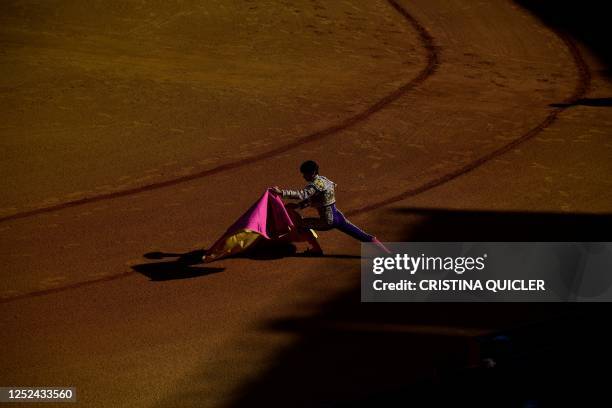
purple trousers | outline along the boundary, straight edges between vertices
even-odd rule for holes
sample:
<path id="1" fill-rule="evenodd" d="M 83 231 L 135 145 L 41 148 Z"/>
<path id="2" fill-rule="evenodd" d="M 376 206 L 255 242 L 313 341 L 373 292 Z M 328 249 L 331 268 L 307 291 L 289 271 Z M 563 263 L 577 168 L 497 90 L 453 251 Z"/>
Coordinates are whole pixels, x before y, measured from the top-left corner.
<path id="1" fill-rule="evenodd" d="M 374 238 L 374 236 L 368 234 L 353 224 L 343 215 L 341 211 L 336 208 L 335 203 L 318 209 L 321 218 L 306 218 L 302 219 L 302 228 L 311 229 L 318 231 L 324 231 L 334 229 L 341 231 L 350 236 L 362 242 L 371 242 Z"/>

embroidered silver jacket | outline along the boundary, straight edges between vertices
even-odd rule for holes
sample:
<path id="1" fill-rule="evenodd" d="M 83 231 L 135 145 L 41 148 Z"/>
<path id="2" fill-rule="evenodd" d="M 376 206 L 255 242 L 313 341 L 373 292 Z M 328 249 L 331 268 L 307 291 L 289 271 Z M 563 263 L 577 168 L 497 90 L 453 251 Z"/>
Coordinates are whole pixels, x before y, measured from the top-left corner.
<path id="1" fill-rule="evenodd" d="M 335 203 L 335 190 L 336 184 L 325 177 L 317 175 L 312 182 L 310 182 L 303 190 L 281 190 L 283 198 L 296 199 L 301 200 L 299 204 L 301 208 L 311 206 L 318 209 Z"/>

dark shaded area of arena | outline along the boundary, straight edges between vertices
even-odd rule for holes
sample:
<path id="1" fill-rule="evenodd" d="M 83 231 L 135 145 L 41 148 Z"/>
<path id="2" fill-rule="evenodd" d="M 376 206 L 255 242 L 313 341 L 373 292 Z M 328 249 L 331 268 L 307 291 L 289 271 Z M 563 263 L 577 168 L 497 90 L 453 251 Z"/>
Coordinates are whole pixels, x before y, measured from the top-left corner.
<path id="1" fill-rule="evenodd" d="M 516 3 L 532 13 L 550 27 L 568 35 L 585 46 L 599 58 L 606 66 L 602 73 L 607 76 L 612 78 L 612 49 L 609 42 L 611 36 L 610 11 L 610 3 L 605 1 L 589 0 L 579 2 L 551 0 L 517 0 Z"/>
<path id="2" fill-rule="evenodd" d="M 510 407 L 579 406 L 604 397 L 603 378 L 597 374 L 597 367 L 608 367 L 611 361 L 607 348 L 611 339 L 605 328 L 609 309 L 605 304 L 535 303 L 361 303 L 357 278 L 356 287 L 325 304 L 312 317 L 272 322 L 262 330 L 292 332 L 300 338 L 294 345 L 277 355 L 266 372 L 240 390 L 233 406 L 365 407 L 428 406 L 483 406 Z M 501 240 L 549 240 L 553 241 L 609 239 L 612 223 L 611 215 L 589 215 L 406 208 L 388 211 L 407 222 L 403 239 L 415 241 L 472 240 L 484 241 Z"/>

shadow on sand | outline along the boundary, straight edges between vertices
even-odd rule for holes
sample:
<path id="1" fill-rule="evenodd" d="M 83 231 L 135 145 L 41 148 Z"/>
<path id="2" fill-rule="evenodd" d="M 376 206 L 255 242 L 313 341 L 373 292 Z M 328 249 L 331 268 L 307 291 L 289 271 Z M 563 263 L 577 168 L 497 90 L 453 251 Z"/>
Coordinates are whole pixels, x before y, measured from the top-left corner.
<path id="1" fill-rule="evenodd" d="M 558 103 L 550 104 L 551 107 L 559 107 L 563 108 L 566 107 L 579 106 L 602 107 L 612 107 L 612 98 L 582 98 L 584 99 L 579 99 L 570 103 Z"/>
<path id="2" fill-rule="evenodd" d="M 288 257 L 311 258 L 314 256 L 301 252 L 297 252 L 296 246 L 292 243 L 282 242 L 270 240 L 260 239 L 250 248 L 242 253 L 238 254 L 235 258 L 245 258 L 253 260 L 268 260 L 279 259 Z M 321 258 L 348 259 L 360 259 L 360 255 L 338 254 L 325 254 L 323 255 L 314 257 Z"/>
<path id="3" fill-rule="evenodd" d="M 405 208 L 394 211 L 403 218 L 412 218 L 418 221 L 407 226 L 404 232 L 404 241 L 430 241 L 434 242 L 449 241 L 473 241 L 484 242 L 499 241 L 503 242 L 516 241 L 568 242 L 589 241 L 610 241 L 612 237 L 612 214 L 580 214 L 543 212 L 489 211 L 420 208 Z"/>
<path id="4" fill-rule="evenodd" d="M 589 406 L 589 401 L 606 401 L 606 376 L 598 375 L 600 367 L 609 367 L 612 362 L 609 350 L 612 338 L 607 327 L 612 309 L 606 304 L 546 303 L 360 303 L 359 265 L 355 263 L 355 280 L 352 288 L 312 307 L 316 310 L 310 317 L 299 316 L 270 321 L 258 329 L 271 333 L 288 333 L 296 338 L 292 344 L 267 360 L 267 368 L 233 390 L 232 407 L 405 407 L 471 406 L 476 407 L 526 407 Z M 403 241 L 461 241 L 612 240 L 612 215 L 597 215 L 480 211 L 458 211 L 447 209 L 406 208 L 399 210 L 389 210 L 384 216 L 405 227 L 399 237 Z M 181 384 L 181 391 L 160 402 L 159 406 L 192 406 L 194 401 L 206 400 L 201 384 L 206 383 L 212 375 L 228 375 L 228 373 L 214 373 L 204 366 Z"/>
<path id="5" fill-rule="evenodd" d="M 359 273 L 356 273 L 354 288 L 321 305 L 312 317 L 272 321 L 262 330 L 288 332 L 297 336 L 299 340 L 269 361 L 268 370 L 236 390 L 232 407 L 360 407 L 441 406 L 516 407 L 577 406 L 605 395 L 605 379 L 597 374 L 597 367 L 608 367 L 612 363 L 608 349 L 611 338 L 606 328 L 611 310 L 606 304 L 532 303 L 392 303 L 360 303 Z M 469 240 L 477 241 L 608 240 L 612 237 L 612 216 L 604 215 L 443 210 L 408 208 L 389 212 L 389 216 L 406 226 L 401 240 L 424 241 Z M 195 385 L 206 378 L 192 378 Z"/>
<path id="6" fill-rule="evenodd" d="M 612 47 L 608 44 L 611 36 L 611 29 L 609 8 L 609 2 L 598 0 L 584 0 L 579 2 L 552 0 L 517 0 L 515 2 L 533 14 L 546 24 L 569 35 L 590 49 L 605 66 L 602 74 L 612 78 Z"/>
<path id="7" fill-rule="evenodd" d="M 215 267 L 207 267 L 193 266 L 201 263 L 201 261 L 204 251 L 201 250 L 184 253 L 175 253 L 151 252 L 144 255 L 145 258 L 152 259 L 177 258 L 177 260 L 133 265 L 132 269 L 146 276 L 152 281 L 163 281 L 181 279 L 186 279 L 204 276 L 216 273 L 222 272 L 225 268 Z"/>
<path id="8" fill-rule="evenodd" d="M 202 258 L 205 252 L 204 250 L 196 250 L 183 253 L 165 252 L 150 252 L 143 255 L 145 259 L 160 260 L 168 258 L 177 258 L 172 261 L 167 261 L 134 265 L 132 267 L 133 270 L 146 276 L 153 281 L 164 281 L 169 280 L 195 278 L 221 272 L 225 269 L 220 267 L 200 266 L 194 266 L 202 263 Z M 264 240 L 262 239 L 246 251 L 230 258 L 244 258 L 254 260 L 262 261 L 279 259 L 289 257 L 303 257 L 308 258 L 312 256 L 297 252 L 295 245 L 288 243 Z M 347 259 L 360 259 L 360 255 L 336 254 L 324 254 L 322 258 Z"/>

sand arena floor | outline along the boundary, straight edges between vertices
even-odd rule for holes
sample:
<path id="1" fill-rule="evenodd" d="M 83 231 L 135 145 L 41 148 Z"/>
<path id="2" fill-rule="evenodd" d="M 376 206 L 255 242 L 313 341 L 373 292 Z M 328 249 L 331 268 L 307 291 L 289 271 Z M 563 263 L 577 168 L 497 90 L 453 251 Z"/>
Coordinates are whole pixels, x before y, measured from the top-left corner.
<path id="1" fill-rule="evenodd" d="M 534 15 L 510 1 L 291 1 L 61 1 L 5 1 L 0 7 L 0 131 L 2 194 L 0 198 L 1 313 L 0 385 L 76 385 L 83 407 L 245 406 L 265 398 L 253 391 L 255 384 L 265 390 L 274 367 L 295 362 L 282 357 L 303 345 L 303 332 L 275 327 L 277 321 L 325 320 L 326 306 L 358 286 L 359 278 L 359 244 L 334 232 L 321 234 L 328 257 L 308 260 L 291 257 L 271 260 L 231 259 L 178 271 L 173 263 L 161 268 L 162 279 L 154 281 L 131 267 L 148 262 L 141 256 L 150 251 L 184 252 L 208 246 L 268 185 L 302 186 L 297 168 L 304 159 L 316 158 L 324 175 L 338 183 L 338 204 L 351 219 L 383 240 L 437 239 L 450 231 L 423 235 L 424 225 L 440 213 L 531 214 L 609 214 L 612 209 L 612 115 L 609 108 L 567 102 L 608 97 L 612 91 L 601 61 L 583 44 L 548 27 Z M 539 308 L 522 315 L 501 306 L 494 310 L 499 319 L 478 322 L 477 334 L 553 310 Z M 310 397 L 312 403 L 354 395 L 356 385 L 371 379 L 354 367 L 355 380 Z M 426 347 L 403 381 L 427 374 L 436 349 Z M 408 313 L 396 320 L 405 327 L 416 327 Z M 406 341 L 423 342 L 417 329 Z M 453 333 L 452 324 L 444 320 L 442 333 Z M 308 349 L 316 362 L 320 348 Z M 420 307 L 421 313 L 439 313 Z M 335 365 L 349 367 L 346 359 Z M 350 301 L 358 309 L 358 296 Z"/>

